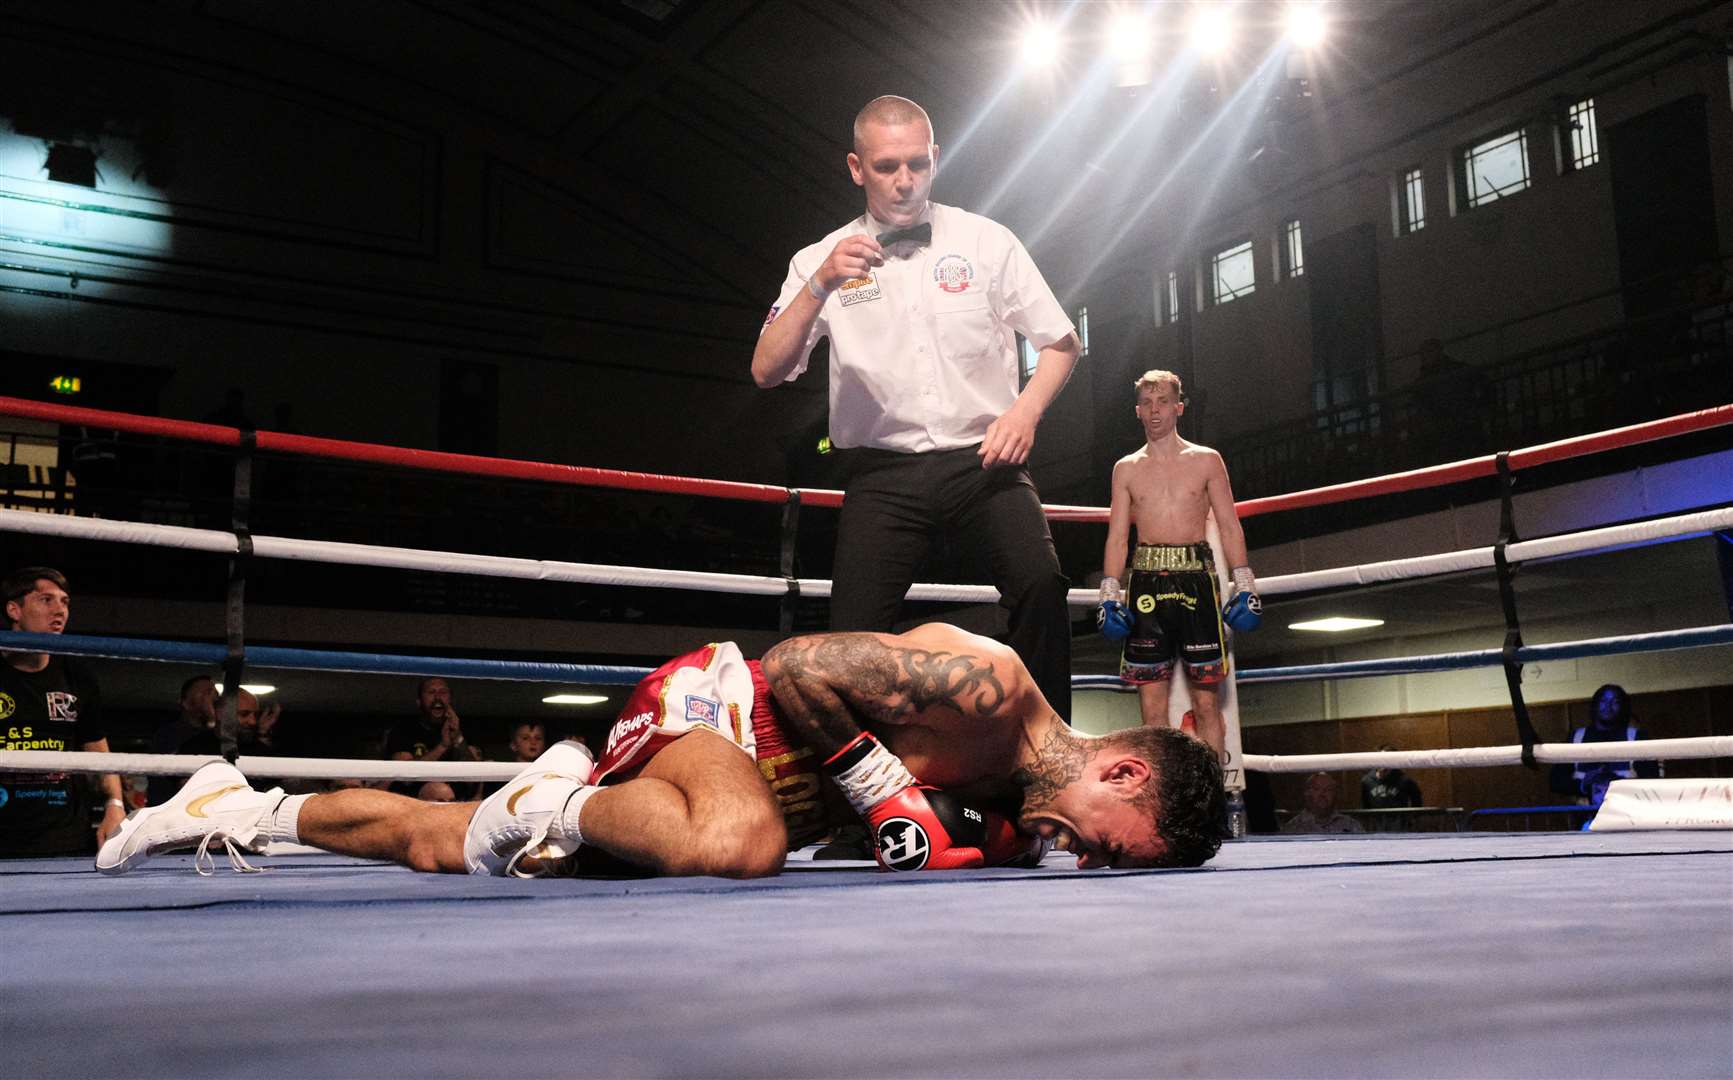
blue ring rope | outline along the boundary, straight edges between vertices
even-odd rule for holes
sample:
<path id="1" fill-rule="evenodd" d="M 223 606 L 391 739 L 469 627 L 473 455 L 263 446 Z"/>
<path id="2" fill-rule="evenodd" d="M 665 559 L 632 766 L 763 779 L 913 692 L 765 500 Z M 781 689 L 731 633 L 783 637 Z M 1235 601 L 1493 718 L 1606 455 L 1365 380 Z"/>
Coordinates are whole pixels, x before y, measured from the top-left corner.
<path id="1" fill-rule="evenodd" d="M 469 659 L 253 646 L 246 650 L 248 667 L 473 678 L 520 681 L 577 682 L 600 685 L 636 685 L 652 668 L 559 663 Z M 187 642 L 93 636 L 61 635 L 0 631 L 0 648 L 11 650 L 220 666 L 228 654 L 225 646 Z"/>
<path id="2" fill-rule="evenodd" d="M 268 668 L 617 685 L 633 685 L 653 669 L 639 667 L 453 658 L 256 646 L 246 650 L 249 666 Z M 223 645 L 160 640 L 0 631 L 0 649 L 219 666 L 228 654 Z M 1327 678 L 1356 678 L 1499 666 L 1503 660 L 1501 648 L 1430 655 L 1243 670 L 1236 678 L 1241 684 Z M 1733 624 L 1522 647 L 1514 655 L 1522 663 L 1687 648 L 1733 643 Z M 1074 688 L 1130 689 L 1117 675 L 1073 676 Z"/>

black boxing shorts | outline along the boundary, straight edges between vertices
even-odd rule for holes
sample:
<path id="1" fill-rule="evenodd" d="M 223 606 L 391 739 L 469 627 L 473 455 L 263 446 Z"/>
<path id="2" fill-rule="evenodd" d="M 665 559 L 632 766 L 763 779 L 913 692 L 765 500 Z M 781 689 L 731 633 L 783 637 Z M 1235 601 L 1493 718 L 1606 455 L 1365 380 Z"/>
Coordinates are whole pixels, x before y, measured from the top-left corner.
<path id="1" fill-rule="evenodd" d="M 1204 687 L 1220 683 L 1227 672 L 1218 588 L 1211 550 L 1206 542 L 1189 545 L 1137 545 L 1126 571 L 1126 605 L 1132 617 L 1132 628 L 1122 651 L 1120 677 L 1135 686 L 1170 680 L 1175 661 L 1183 664 L 1189 682 Z"/>

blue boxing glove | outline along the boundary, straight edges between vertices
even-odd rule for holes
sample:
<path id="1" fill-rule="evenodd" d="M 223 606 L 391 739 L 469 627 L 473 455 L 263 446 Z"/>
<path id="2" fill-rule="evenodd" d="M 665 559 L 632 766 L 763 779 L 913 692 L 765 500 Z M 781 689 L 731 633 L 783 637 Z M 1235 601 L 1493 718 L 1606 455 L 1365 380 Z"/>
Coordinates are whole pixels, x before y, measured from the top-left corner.
<path id="1" fill-rule="evenodd" d="M 1262 602 L 1256 590 L 1255 578 L 1251 569 L 1245 565 L 1232 570 L 1232 595 L 1222 610 L 1223 621 L 1236 632 L 1248 632 L 1256 630 L 1261 624 Z"/>
<path id="2" fill-rule="evenodd" d="M 1132 615 L 1121 602 L 1122 588 L 1117 578 L 1104 577 L 1100 586 L 1100 600 L 1098 604 L 1096 620 L 1098 630 L 1108 641 L 1121 642 L 1130 635 L 1133 623 Z"/>

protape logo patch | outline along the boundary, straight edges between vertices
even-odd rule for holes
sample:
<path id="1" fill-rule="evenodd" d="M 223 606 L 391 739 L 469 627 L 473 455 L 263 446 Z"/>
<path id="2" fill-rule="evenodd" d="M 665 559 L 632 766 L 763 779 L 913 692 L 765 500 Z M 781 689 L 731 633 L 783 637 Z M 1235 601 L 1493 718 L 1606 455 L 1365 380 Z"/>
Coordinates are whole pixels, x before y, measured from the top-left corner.
<path id="1" fill-rule="evenodd" d="M 881 861 L 887 868 L 896 871 L 916 871 L 925 867 L 931 853 L 931 842 L 925 829 L 917 822 L 909 818 L 897 817 L 888 819 L 878 826 L 876 839 Z"/>
<path id="2" fill-rule="evenodd" d="M 838 290 L 841 305 L 845 308 L 860 303 L 879 299 L 882 294 L 881 286 L 874 275 L 870 273 L 866 276 L 845 281 Z"/>

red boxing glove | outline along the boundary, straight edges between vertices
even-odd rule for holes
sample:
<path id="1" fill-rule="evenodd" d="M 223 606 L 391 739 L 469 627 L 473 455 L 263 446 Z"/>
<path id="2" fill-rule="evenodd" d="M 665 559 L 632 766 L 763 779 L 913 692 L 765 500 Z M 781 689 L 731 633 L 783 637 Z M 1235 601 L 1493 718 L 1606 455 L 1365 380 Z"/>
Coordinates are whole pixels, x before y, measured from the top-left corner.
<path id="1" fill-rule="evenodd" d="M 895 871 L 966 869 L 1009 865 L 1034 866 L 1045 853 L 1045 842 L 1018 832 L 1008 819 L 996 813 L 968 808 L 955 797 L 934 787 L 909 787 L 873 807 L 865 817 L 875 839 L 875 856 L 882 867 Z"/>
<path id="2" fill-rule="evenodd" d="M 1035 865 L 1045 853 L 1045 842 L 1022 834 L 1004 816 L 967 807 L 950 794 L 918 782 L 895 756 L 869 733 L 862 733 L 825 762 L 825 769 L 873 832 L 876 861 L 889 870 L 960 869 L 1008 865 Z"/>

